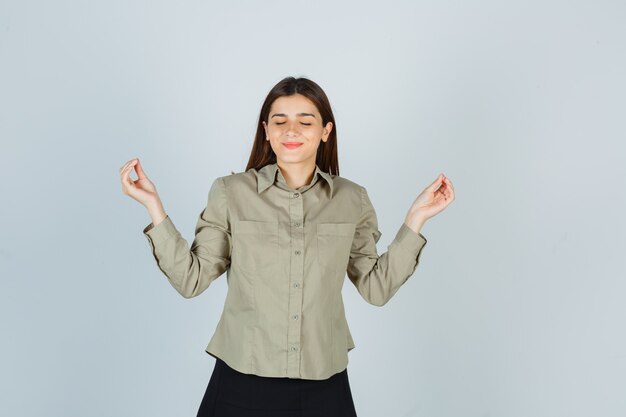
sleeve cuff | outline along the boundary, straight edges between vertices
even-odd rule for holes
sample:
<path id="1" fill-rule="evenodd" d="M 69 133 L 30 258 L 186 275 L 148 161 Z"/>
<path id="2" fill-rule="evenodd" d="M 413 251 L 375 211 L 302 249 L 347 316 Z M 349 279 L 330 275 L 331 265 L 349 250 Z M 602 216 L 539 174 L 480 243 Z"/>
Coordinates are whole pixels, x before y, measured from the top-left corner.
<path id="1" fill-rule="evenodd" d="M 426 244 L 427 240 L 421 233 L 417 233 L 414 231 L 403 222 L 394 239 L 397 244 L 413 254 L 417 257 L 421 250 Z"/>
<path id="2" fill-rule="evenodd" d="M 155 242 L 163 241 L 168 239 L 168 238 L 176 236 L 178 232 L 170 217 L 168 215 L 156 226 L 152 223 L 146 226 L 143 230 L 144 235 L 148 238 Z"/>

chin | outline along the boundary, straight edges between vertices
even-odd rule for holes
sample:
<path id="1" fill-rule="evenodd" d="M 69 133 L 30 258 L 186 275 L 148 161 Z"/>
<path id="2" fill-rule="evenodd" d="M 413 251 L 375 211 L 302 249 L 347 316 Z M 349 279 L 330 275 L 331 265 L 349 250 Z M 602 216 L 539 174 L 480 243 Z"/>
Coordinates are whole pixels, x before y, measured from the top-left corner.
<path id="1" fill-rule="evenodd" d="M 292 163 L 297 162 L 299 162 L 303 159 L 292 155 L 290 155 L 286 156 L 277 154 L 277 159 L 281 161 Z"/>
<path id="2" fill-rule="evenodd" d="M 309 159 L 309 157 L 307 157 L 299 155 L 286 155 L 282 154 L 278 153 L 280 154 L 276 154 L 277 158 L 277 160 L 283 161 L 289 163 L 296 163 L 305 161 Z"/>

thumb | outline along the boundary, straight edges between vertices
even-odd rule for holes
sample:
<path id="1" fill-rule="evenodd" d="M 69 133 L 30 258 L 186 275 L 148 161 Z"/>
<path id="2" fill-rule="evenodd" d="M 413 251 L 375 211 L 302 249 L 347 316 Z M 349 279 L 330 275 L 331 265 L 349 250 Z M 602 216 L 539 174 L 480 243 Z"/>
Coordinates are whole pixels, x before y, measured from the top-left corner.
<path id="1" fill-rule="evenodd" d="M 428 191 L 433 192 L 437 189 L 438 189 L 442 182 L 444 177 L 443 174 L 439 174 L 439 175 L 433 183 L 432 183 L 427 187 Z"/>

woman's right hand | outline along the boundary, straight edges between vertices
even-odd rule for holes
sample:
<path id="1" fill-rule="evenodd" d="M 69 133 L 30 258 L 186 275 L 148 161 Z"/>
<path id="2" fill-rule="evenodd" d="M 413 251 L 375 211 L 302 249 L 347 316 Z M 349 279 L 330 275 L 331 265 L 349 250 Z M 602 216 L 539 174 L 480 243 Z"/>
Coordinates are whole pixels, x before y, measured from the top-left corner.
<path id="1" fill-rule="evenodd" d="M 138 158 L 135 158 L 125 163 L 120 169 L 120 173 L 122 185 L 122 192 L 139 202 L 147 208 L 158 206 L 161 204 L 155 185 L 150 181 L 143 170 Z M 138 178 L 137 180 L 133 180 L 130 175 L 134 167 L 135 168 Z"/>

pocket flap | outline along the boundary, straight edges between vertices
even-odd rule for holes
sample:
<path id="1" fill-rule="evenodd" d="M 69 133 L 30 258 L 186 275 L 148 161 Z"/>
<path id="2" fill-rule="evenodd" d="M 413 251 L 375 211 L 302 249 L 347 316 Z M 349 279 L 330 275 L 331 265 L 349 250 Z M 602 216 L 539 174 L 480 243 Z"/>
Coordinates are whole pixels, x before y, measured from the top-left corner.
<path id="1" fill-rule="evenodd" d="M 254 234 L 277 234 L 278 230 L 278 222 L 266 221 L 239 220 L 235 222 L 235 233 Z"/>

